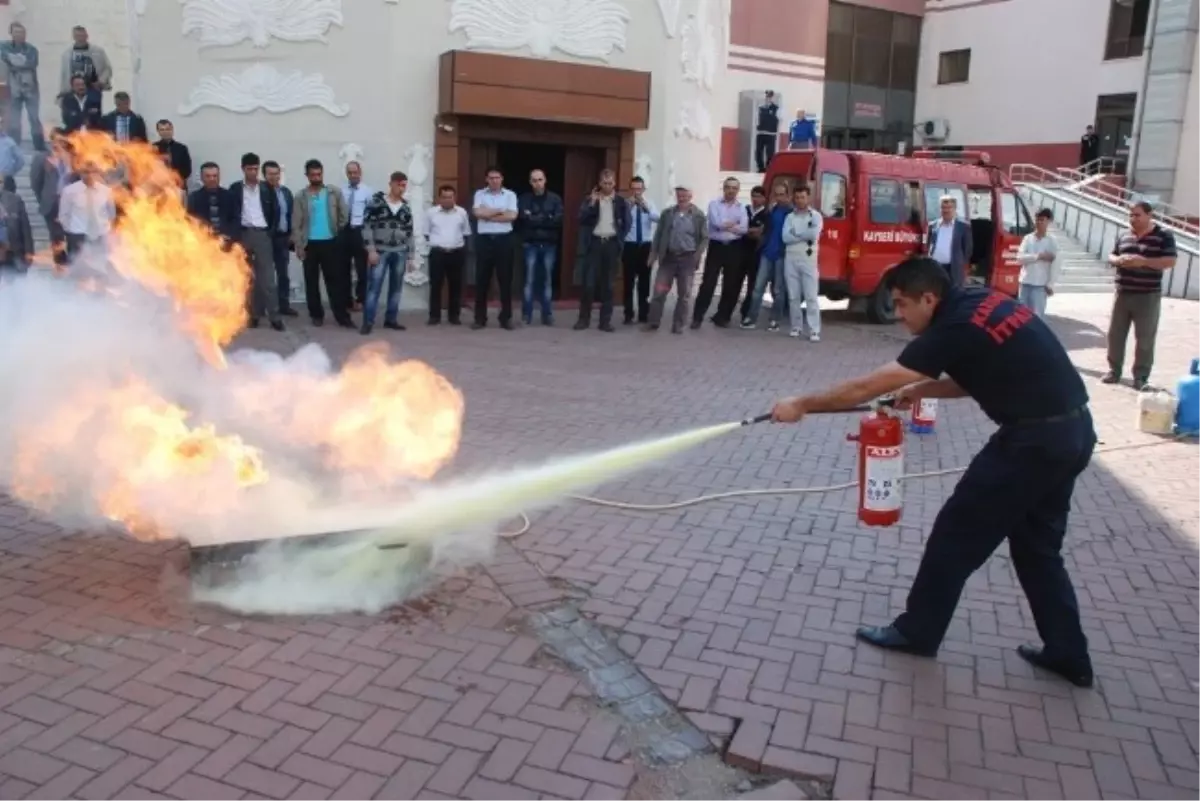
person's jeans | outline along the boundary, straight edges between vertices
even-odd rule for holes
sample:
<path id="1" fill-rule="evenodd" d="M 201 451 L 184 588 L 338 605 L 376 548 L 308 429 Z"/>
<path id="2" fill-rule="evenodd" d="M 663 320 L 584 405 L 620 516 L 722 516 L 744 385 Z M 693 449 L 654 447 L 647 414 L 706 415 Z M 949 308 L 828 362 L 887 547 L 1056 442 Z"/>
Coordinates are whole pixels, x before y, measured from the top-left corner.
<path id="1" fill-rule="evenodd" d="M 408 257 L 408 250 L 401 250 L 380 252 L 378 263 L 369 267 L 367 288 L 363 315 L 363 326 L 371 326 L 374 322 L 383 285 L 386 277 L 388 288 L 385 315 L 385 323 L 397 323 L 403 284 L 403 277 Z"/>
<path id="2" fill-rule="evenodd" d="M 788 315 L 787 285 L 785 274 L 785 260 L 783 256 L 773 260 L 763 255 L 760 259 L 754 282 L 753 297 L 746 320 L 757 325 L 767 284 L 771 283 L 774 290 L 771 320 L 776 323 L 783 321 Z"/>
<path id="3" fill-rule="evenodd" d="M 556 264 L 557 248 L 554 243 L 542 242 L 526 242 L 524 246 L 525 274 L 522 309 L 522 317 L 527 323 L 532 319 L 535 290 L 540 285 L 541 291 L 539 297 L 542 321 L 547 322 L 552 319 L 552 292 L 553 286 L 552 277 Z"/>
<path id="4" fill-rule="evenodd" d="M 21 110 L 23 106 L 28 117 L 32 144 L 35 150 L 45 150 L 45 144 L 44 133 L 39 115 L 39 94 L 35 92 L 31 94 L 17 95 L 10 97 L 7 110 L 8 132 L 15 142 L 20 143 L 22 138 Z"/>
<path id="5" fill-rule="evenodd" d="M 1023 283 L 1019 287 L 1019 293 L 1018 298 L 1021 303 L 1027 306 L 1039 316 L 1044 316 L 1047 302 L 1047 292 L 1045 286 L 1031 285 Z"/>

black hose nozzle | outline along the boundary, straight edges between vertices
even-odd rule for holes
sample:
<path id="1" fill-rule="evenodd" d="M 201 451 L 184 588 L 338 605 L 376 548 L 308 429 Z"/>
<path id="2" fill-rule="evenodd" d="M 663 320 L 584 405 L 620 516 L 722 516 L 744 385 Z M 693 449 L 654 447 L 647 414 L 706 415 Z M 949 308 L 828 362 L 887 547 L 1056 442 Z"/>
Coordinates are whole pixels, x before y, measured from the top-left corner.
<path id="1" fill-rule="evenodd" d="M 863 404 L 848 408 L 818 412 L 813 412 L 810 414 L 838 414 L 870 412 L 882 407 L 894 407 L 896 403 L 895 397 L 887 396 L 878 399 L 869 404 Z M 741 420 L 741 426 L 747 426 L 763 422 L 769 422 L 772 418 L 772 413 L 768 413 Z"/>

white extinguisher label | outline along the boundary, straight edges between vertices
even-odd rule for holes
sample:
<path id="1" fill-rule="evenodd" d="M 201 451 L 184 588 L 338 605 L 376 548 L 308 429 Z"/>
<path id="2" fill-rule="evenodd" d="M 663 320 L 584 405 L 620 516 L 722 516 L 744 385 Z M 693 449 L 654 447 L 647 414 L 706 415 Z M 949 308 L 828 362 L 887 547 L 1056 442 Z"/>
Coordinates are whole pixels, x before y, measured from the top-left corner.
<path id="1" fill-rule="evenodd" d="M 903 451 L 902 446 L 881 446 L 865 445 L 865 452 L 863 506 L 866 511 L 887 512 L 900 510 L 902 505 L 901 485 L 904 468 Z"/>
<path id="2" fill-rule="evenodd" d="M 933 398 L 922 398 L 919 403 L 918 412 L 917 417 L 921 420 L 927 422 L 932 422 L 936 419 L 937 409 L 937 399 Z"/>

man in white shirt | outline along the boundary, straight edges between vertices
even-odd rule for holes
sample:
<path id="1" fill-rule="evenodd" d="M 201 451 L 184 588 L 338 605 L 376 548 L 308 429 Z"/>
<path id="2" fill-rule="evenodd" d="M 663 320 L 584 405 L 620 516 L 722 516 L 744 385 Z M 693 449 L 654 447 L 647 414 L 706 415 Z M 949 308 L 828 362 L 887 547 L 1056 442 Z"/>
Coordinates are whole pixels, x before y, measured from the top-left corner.
<path id="1" fill-rule="evenodd" d="M 80 180 L 66 185 L 62 191 L 59 203 L 59 222 L 65 234 L 68 259 L 73 261 L 86 246 L 96 246 L 99 250 L 105 246 L 116 212 L 111 190 L 98 179 L 98 170 L 94 165 L 88 164 L 79 169 Z"/>
<path id="2" fill-rule="evenodd" d="M 473 331 L 485 328 L 488 322 L 487 304 L 493 275 L 496 280 L 501 307 L 499 317 L 501 328 L 513 331 L 512 314 L 512 296 L 513 266 L 512 241 L 513 221 L 518 217 L 518 196 L 513 192 L 503 187 L 503 175 L 499 168 L 493 167 L 487 171 L 487 187 L 475 192 L 472 212 L 477 220 L 474 315 Z"/>
<path id="3" fill-rule="evenodd" d="M 1018 260 L 1021 265 L 1019 280 L 1019 300 L 1040 316 L 1044 316 L 1048 296 L 1054 294 L 1054 285 L 1059 274 L 1058 247 L 1055 238 L 1047 232 L 1054 215 L 1050 209 L 1044 208 L 1037 212 L 1035 219 L 1035 231 L 1024 236 L 1018 252 Z"/>
<path id="4" fill-rule="evenodd" d="M 356 160 L 346 163 L 345 172 L 348 184 L 341 190 L 349 212 L 349 221 L 341 236 L 345 267 L 346 296 L 352 300 L 352 311 L 361 310 L 365 302 L 368 285 L 368 259 L 363 237 L 363 225 L 366 207 L 375 193 L 371 187 L 363 182 L 361 165 Z"/>
<path id="5" fill-rule="evenodd" d="M 627 204 L 629 216 L 628 227 L 622 251 L 624 279 L 624 325 L 632 325 L 635 318 L 635 294 L 637 299 L 636 316 L 637 322 L 644 325 L 648 322 L 651 272 L 648 264 L 655 228 L 659 218 L 659 212 L 653 201 L 645 196 L 645 181 L 639 176 L 635 176 L 629 183 L 630 193 Z"/>
<path id="6" fill-rule="evenodd" d="M 266 316 L 275 331 L 283 331 L 285 327 L 281 319 L 274 259 L 273 224 L 278 215 L 278 198 L 272 187 L 260 181 L 260 157 L 253 152 L 242 155 L 241 163 L 244 179 L 231 185 L 230 190 L 239 232 L 238 240 L 244 249 L 251 269 L 252 281 L 250 303 L 250 327 L 257 327 L 261 317 Z"/>
<path id="7" fill-rule="evenodd" d="M 456 204 L 456 193 L 453 186 L 446 184 L 439 187 L 437 204 L 428 211 L 424 220 L 424 233 L 429 246 L 430 296 L 428 325 L 438 325 L 441 321 L 442 286 L 447 286 L 447 308 L 448 320 L 451 325 L 460 325 L 463 274 L 464 270 L 467 238 L 471 235 L 470 222 L 466 210 Z"/>

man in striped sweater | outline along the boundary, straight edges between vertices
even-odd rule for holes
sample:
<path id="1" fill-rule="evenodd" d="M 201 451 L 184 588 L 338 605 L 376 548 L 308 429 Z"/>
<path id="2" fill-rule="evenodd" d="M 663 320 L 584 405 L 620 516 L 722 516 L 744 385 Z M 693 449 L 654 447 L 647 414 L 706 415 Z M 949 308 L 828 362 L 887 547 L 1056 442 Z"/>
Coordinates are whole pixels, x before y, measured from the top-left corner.
<path id="1" fill-rule="evenodd" d="M 401 331 L 406 329 L 398 320 L 404 273 L 410 268 L 413 243 L 413 215 L 405 196 L 408 179 L 404 172 L 391 173 L 388 193 L 376 192 L 368 202 L 364 210 L 363 237 L 369 268 L 361 334 L 366 335 L 371 332 L 385 278 L 388 284 L 384 328 Z"/>
<path id="2" fill-rule="evenodd" d="M 1155 222 L 1152 217 L 1153 206 L 1143 200 L 1132 207 L 1129 214 L 1130 229 L 1118 237 L 1108 261 L 1116 270 L 1116 290 L 1107 339 L 1109 372 L 1100 380 L 1107 384 L 1116 384 L 1121 380 L 1129 328 L 1133 326 L 1135 338 L 1134 361 L 1132 371 L 1133 387 L 1139 391 L 1147 388 L 1153 361 L 1161 305 L 1163 272 L 1175 266 L 1177 255 L 1175 238 L 1172 233 Z"/>

